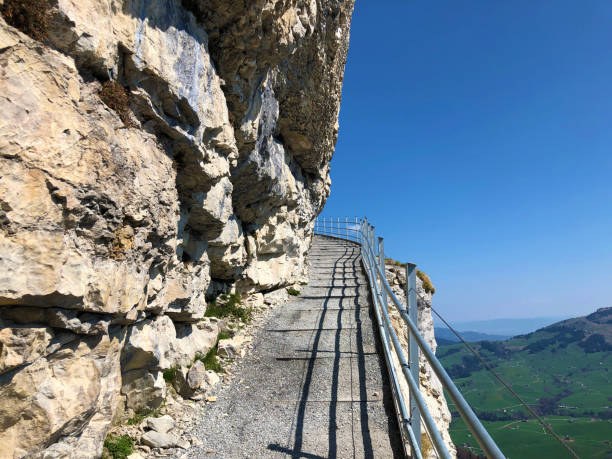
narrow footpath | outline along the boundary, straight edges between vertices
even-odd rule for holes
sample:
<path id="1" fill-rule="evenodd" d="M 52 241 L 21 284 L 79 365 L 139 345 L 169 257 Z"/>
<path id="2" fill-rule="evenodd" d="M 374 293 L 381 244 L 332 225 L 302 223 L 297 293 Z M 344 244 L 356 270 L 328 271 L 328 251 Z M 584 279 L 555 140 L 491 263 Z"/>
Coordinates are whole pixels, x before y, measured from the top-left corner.
<path id="1" fill-rule="evenodd" d="M 257 458 L 263 457 L 324 458 L 374 457 L 379 458 L 403 457 L 383 361 L 378 352 L 366 278 L 361 265 L 360 246 L 350 242 L 316 235 L 309 255 L 310 271 L 309 284 L 303 287 L 299 296 L 273 310 L 267 322 L 255 335 L 252 349 L 236 368 L 232 382 L 218 394 L 217 401 L 206 406 L 192 433 L 204 444 L 187 452 L 187 457 Z"/>

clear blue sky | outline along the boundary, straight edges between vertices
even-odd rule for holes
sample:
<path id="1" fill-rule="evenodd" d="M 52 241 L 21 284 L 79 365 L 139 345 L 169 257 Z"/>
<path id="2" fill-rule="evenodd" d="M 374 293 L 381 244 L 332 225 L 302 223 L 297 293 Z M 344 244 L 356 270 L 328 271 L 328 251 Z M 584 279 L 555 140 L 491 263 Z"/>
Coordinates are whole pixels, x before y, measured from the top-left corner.
<path id="1" fill-rule="evenodd" d="M 612 305 L 612 0 L 516 0 L 356 1 L 340 116 L 339 138 L 331 169 L 332 191 L 322 215 L 367 215 L 385 239 L 387 255 L 400 260 L 410 260 L 429 273 L 437 290 L 433 303 L 452 321 L 509 317 L 570 316 L 586 314 L 601 306 Z"/>

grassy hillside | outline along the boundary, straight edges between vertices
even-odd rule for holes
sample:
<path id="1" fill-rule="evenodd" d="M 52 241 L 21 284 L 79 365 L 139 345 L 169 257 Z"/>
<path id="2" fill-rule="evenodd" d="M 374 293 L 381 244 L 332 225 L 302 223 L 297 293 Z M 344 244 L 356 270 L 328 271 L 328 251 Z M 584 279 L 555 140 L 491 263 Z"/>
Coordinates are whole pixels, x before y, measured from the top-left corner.
<path id="1" fill-rule="evenodd" d="M 531 333 L 500 342 L 483 341 L 472 344 L 478 351 L 527 403 L 546 419 L 557 433 L 568 438 L 572 448 L 583 458 L 612 458 L 612 334 L 612 308 L 605 308 L 588 316 L 560 322 Z M 447 370 L 465 396 L 505 453 L 512 458 L 558 458 L 567 456 L 550 435 L 545 433 L 540 425 L 533 421 L 528 413 L 461 344 L 439 346 L 437 354 Z M 458 445 L 477 446 L 457 414 L 453 413 L 451 435 Z M 448 402 L 452 412 L 454 407 Z"/>

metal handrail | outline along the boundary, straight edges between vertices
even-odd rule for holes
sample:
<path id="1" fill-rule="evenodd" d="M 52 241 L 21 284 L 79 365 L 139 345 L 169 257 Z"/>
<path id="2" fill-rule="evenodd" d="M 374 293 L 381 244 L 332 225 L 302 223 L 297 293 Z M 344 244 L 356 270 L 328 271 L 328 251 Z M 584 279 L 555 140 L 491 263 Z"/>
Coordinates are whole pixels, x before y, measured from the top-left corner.
<path id="1" fill-rule="evenodd" d="M 362 257 L 375 307 L 375 313 L 383 346 L 384 355 L 390 379 L 396 412 L 404 445 L 409 444 L 413 457 L 422 458 L 419 434 L 420 430 L 420 422 L 422 418 L 435 450 L 439 457 L 447 458 L 451 457 L 419 390 L 418 363 L 418 349 L 422 352 L 485 454 L 491 459 L 501 459 L 505 457 L 468 404 L 420 333 L 416 324 L 416 281 L 414 264 L 407 264 L 407 288 L 408 310 L 397 297 L 386 280 L 383 238 L 378 238 L 378 254 L 375 248 L 375 236 L 374 227 L 365 219 L 355 218 L 354 223 L 346 217 L 342 222 L 340 218 L 332 219 L 316 218 L 314 231 L 318 234 L 356 242 L 362 246 Z M 410 340 L 409 357 L 407 361 L 396 333 L 391 324 L 387 302 L 389 297 L 408 327 Z M 410 410 L 408 410 L 400 388 L 398 375 L 393 363 L 392 353 L 390 344 L 392 344 L 401 367 L 403 375 L 410 389 Z"/>

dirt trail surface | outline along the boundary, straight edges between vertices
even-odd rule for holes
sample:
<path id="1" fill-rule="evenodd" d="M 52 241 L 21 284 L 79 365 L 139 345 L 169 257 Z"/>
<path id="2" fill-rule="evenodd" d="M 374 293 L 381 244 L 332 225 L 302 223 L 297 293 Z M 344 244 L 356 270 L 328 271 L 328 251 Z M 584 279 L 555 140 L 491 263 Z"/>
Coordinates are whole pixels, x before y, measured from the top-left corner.
<path id="1" fill-rule="evenodd" d="M 301 295 L 272 311 L 265 325 L 255 333 L 252 349 L 235 369 L 232 382 L 218 391 L 216 402 L 204 406 L 192 432 L 204 444 L 181 455 L 188 458 L 211 457 L 235 458 L 272 457 L 318 458 L 339 457 L 403 457 L 384 368 L 384 362 L 379 356 L 366 279 L 361 264 L 359 245 L 316 235 L 309 255 L 310 273 L 308 286 L 302 286 Z"/>

